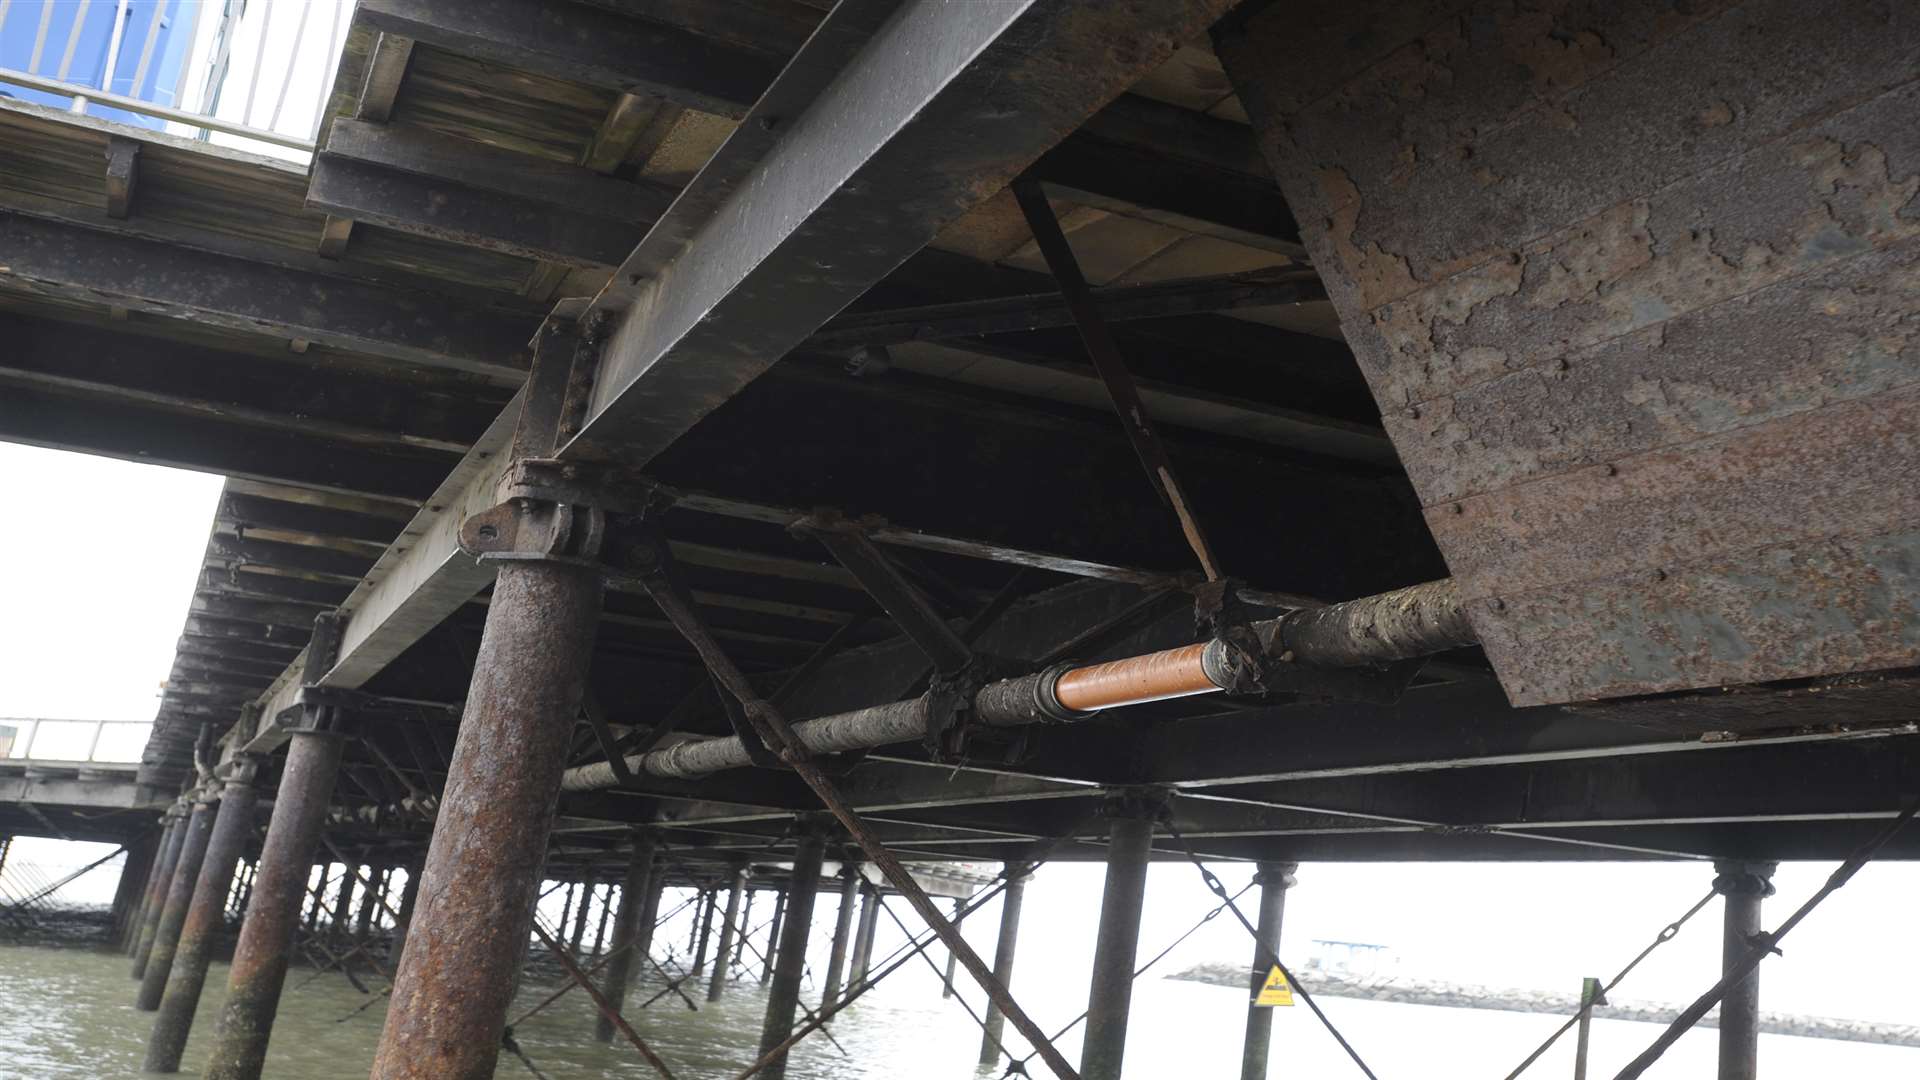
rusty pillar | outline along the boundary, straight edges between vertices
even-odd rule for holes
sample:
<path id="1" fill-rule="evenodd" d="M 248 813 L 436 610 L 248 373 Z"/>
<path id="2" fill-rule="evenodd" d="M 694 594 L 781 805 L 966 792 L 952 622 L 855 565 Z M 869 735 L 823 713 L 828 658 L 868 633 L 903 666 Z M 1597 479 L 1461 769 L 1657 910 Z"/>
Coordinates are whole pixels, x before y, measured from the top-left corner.
<path id="1" fill-rule="evenodd" d="M 133 948 L 131 974 L 134 979 L 141 979 L 147 966 L 161 913 L 168 893 L 186 832 L 184 825 L 186 818 L 181 806 L 176 805 L 167 812 L 169 822 L 147 895 L 143 901 L 140 925 Z"/>
<path id="2" fill-rule="evenodd" d="M 129 947 L 130 931 L 138 925 L 139 906 L 150 885 L 156 862 L 156 854 L 165 830 L 156 830 L 129 844 L 111 908 L 114 943 L 124 950 Z"/>
<path id="3" fill-rule="evenodd" d="M 1003 894 L 1001 914 L 994 961 L 994 973 L 997 980 L 1011 991 L 1021 911 L 1025 890 L 1031 871 L 1020 872 L 1024 867 L 1006 864 L 1007 884 Z M 984 1020 L 984 1031 L 979 1061 L 982 1066 L 997 1065 L 1006 1018 L 990 998 Z"/>
<path id="4" fill-rule="evenodd" d="M 692 961 L 691 973 L 696 978 L 702 974 L 705 968 L 713 918 L 718 899 L 718 888 L 703 891 L 701 901 L 697 908 L 697 922 L 695 928 L 696 939 Z"/>
<path id="5" fill-rule="evenodd" d="M 639 829 L 634 833 L 634 847 L 621 888 L 620 902 L 613 922 L 612 957 L 608 960 L 602 987 L 603 995 L 617 1013 L 622 1011 L 634 971 L 644 969 L 651 932 L 651 920 L 646 910 L 657 895 L 653 866 L 657 839 L 651 830 Z M 602 1043 L 611 1043 L 616 1028 L 609 1018 L 601 1013 L 596 1022 L 595 1038 Z"/>
<path id="6" fill-rule="evenodd" d="M 1097 933 L 1080 1073 L 1085 1080 L 1120 1080 L 1140 925 L 1155 819 L 1164 804 L 1158 793 L 1125 792 L 1109 795 L 1103 810 L 1111 822 L 1105 885 Z"/>
<path id="7" fill-rule="evenodd" d="M 1243 1048 L 1242 1080 L 1265 1080 L 1268 1071 L 1273 1009 L 1252 1004 L 1266 980 L 1268 972 L 1261 958 L 1264 954 L 1278 957 L 1286 894 L 1295 883 L 1296 862 L 1259 862 L 1254 880 L 1260 887 L 1257 927 L 1257 943 L 1250 972 L 1250 995 Z"/>
<path id="8" fill-rule="evenodd" d="M 595 885 L 591 872 L 586 872 L 583 877 L 580 887 L 579 904 L 575 914 L 573 929 L 568 944 L 570 953 L 576 957 L 580 954 L 586 926 L 593 900 Z"/>
<path id="9" fill-rule="evenodd" d="M 869 966 L 879 911 L 880 891 L 877 886 L 867 885 L 863 891 L 858 927 L 850 957 L 846 985 L 850 988 L 857 986 L 864 980 Z"/>
<path id="10" fill-rule="evenodd" d="M 184 827 L 181 847 L 168 888 L 135 1002 L 136 1008 L 151 1012 L 158 1008 L 173 964 L 181 930 L 185 923 L 214 822 L 214 805 L 210 802 L 196 802 Z"/>
<path id="11" fill-rule="evenodd" d="M 957 973 L 958 955 L 952 950 L 948 950 L 945 970 L 943 974 L 942 999 L 951 998 L 955 992 L 955 977 Z M 965 901 L 954 897 L 954 921 L 957 927 L 964 917 Z"/>
<path id="12" fill-rule="evenodd" d="M 600 917 L 597 923 L 591 953 L 595 958 L 602 954 L 606 946 L 606 933 L 614 907 L 615 884 L 611 881 L 606 884 L 600 907 Z"/>
<path id="13" fill-rule="evenodd" d="M 850 947 L 856 903 L 862 881 L 857 864 L 851 861 L 844 861 L 840 871 L 841 888 L 834 932 L 831 942 L 828 963 L 821 1000 L 823 1009 L 831 1006 L 839 994 L 847 957 Z"/>
<path id="14" fill-rule="evenodd" d="M 713 958 L 713 969 L 707 992 L 707 1001 L 718 1001 L 723 994 L 731 956 L 735 949 L 736 927 L 747 879 L 747 868 L 742 861 L 733 868 L 718 941 Z"/>
<path id="15" fill-rule="evenodd" d="M 374 914 L 379 898 L 381 876 L 383 872 L 369 865 L 363 869 L 366 880 L 361 889 L 360 900 L 355 916 L 352 940 L 355 947 L 365 943 L 371 934 Z"/>
<path id="16" fill-rule="evenodd" d="M 775 899 L 774 914 L 770 924 L 763 968 L 760 982 L 764 987 L 771 980 L 774 970 L 786 908 L 787 891 L 777 887 L 774 891 Z"/>
<path id="17" fill-rule="evenodd" d="M 422 860 L 417 859 L 406 866 L 407 878 L 396 913 L 393 935 L 389 950 L 389 965 L 397 965 L 404 949 L 414 908 L 417 902 L 422 871 Z"/>
<path id="18" fill-rule="evenodd" d="M 329 941 L 338 944 L 345 935 L 351 912 L 351 903 L 358 874 L 358 864 L 342 864 L 342 873 L 329 917 L 328 934 Z"/>
<path id="19" fill-rule="evenodd" d="M 602 586 L 598 572 L 574 563 L 519 559 L 501 562 L 409 933 L 419 947 L 406 949 L 395 977 L 391 1004 L 371 1073 L 372 1080 L 486 1080 L 493 1075 L 519 966 L 527 948 L 573 718 L 578 714 L 600 611 Z"/>
<path id="20" fill-rule="evenodd" d="M 299 730 L 292 735 L 256 872 L 252 895 L 233 956 L 226 995 L 205 1074 L 206 1080 L 259 1080 L 307 884 L 312 873 L 313 859 L 342 754 L 342 741 L 337 735 Z"/>
<path id="21" fill-rule="evenodd" d="M 234 771 L 224 786 L 158 1008 L 145 1059 L 144 1071 L 154 1073 L 177 1072 L 199 1003 L 216 938 L 224 928 L 226 906 L 240 854 L 253 833 L 256 793 L 253 783 L 259 764 L 245 757 L 236 761 Z"/>
<path id="22" fill-rule="evenodd" d="M 824 857 L 824 839 L 816 828 L 802 835 L 796 850 L 773 978 L 769 987 L 767 1010 L 757 1057 L 763 1057 L 783 1043 L 792 1033 L 794 1015 L 799 1005 L 799 996 L 822 861 Z M 758 1073 L 762 1080 L 784 1080 L 787 1057 L 782 1053 Z"/>
<path id="23" fill-rule="evenodd" d="M 1715 862 L 1714 888 L 1724 896 L 1723 970 L 1732 971 L 1746 958 L 1752 947 L 1752 938 L 1762 933 L 1762 900 L 1774 892 L 1771 878 L 1777 863 L 1723 860 Z M 1759 1025 L 1759 968 L 1731 987 L 1720 1004 L 1718 1080 L 1756 1080 Z"/>
<path id="24" fill-rule="evenodd" d="M 562 910 L 556 925 L 561 935 L 565 934 L 567 925 L 572 917 L 575 891 L 576 887 L 574 883 L 569 882 L 564 885 Z"/>
<path id="25" fill-rule="evenodd" d="M 745 893 L 740 919 L 738 938 L 735 945 L 732 962 L 736 967 L 742 966 L 752 927 L 752 909 L 756 893 L 750 886 Z"/>
<path id="26" fill-rule="evenodd" d="M 305 932 L 310 936 L 318 932 L 320 914 L 324 904 L 324 894 L 331 872 L 331 862 L 317 864 L 309 869 L 309 880 L 313 869 L 319 869 L 319 881 L 310 889 L 311 897 L 307 905 L 307 911 L 304 921 Z"/>

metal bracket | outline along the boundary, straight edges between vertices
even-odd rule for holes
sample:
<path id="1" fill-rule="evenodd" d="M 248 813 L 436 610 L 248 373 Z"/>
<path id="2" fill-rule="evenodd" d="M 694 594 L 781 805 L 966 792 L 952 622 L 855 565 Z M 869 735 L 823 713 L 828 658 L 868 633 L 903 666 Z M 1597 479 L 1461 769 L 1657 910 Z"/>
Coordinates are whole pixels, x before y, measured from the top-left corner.
<path id="1" fill-rule="evenodd" d="M 604 709 L 596 696 L 590 691 L 583 696 L 582 711 L 608 761 L 609 767 L 618 785 L 624 787 L 631 786 L 634 777 L 626 765 L 625 756 L 621 751 L 606 721 Z"/>
<path id="2" fill-rule="evenodd" d="M 789 769 L 777 753 L 766 745 L 748 717 L 744 706 L 715 680 L 712 685 L 722 710 L 734 732 L 739 738 L 754 766 L 769 769 Z"/>
<path id="3" fill-rule="evenodd" d="M 898 566 L 880 551 L 861 527 L 830 512 L 817 512 L 795 523 L 789 531 L 818 540 L 858 581 L 904 633 L 924 652 L 940 674 L 953 677 L 975 661 L 972 649 L 936 610 L 922 591 L 903 575 Z"/>
<path id="4" fill-rule="evenodd" d="M 482 560 L 531 559 L 578 564 L 597 568 L 606 530 L 606 514 L 598 507 L 520 497 L 469 516 L 460 528 L 460 543 L 462 550 Z"/>
<path id="5" fill-rule="evenodd" d="M 1313 700 L 1389 704 L 1396 702 L 1426 661 L 1420 658 L 1376 667 L 1334 668 L 1297 664 L 1280 639 L 1281 631 L 1274 620 L 1259 620 L 1251 607 L 1240 596 L 1237 583 L 1223 579 L 1194 587 L 1196 628 L 1213 641 L 1203 657 L 1208 677 L 1234 695 L 1267 696 L 1285 694 Z"/>

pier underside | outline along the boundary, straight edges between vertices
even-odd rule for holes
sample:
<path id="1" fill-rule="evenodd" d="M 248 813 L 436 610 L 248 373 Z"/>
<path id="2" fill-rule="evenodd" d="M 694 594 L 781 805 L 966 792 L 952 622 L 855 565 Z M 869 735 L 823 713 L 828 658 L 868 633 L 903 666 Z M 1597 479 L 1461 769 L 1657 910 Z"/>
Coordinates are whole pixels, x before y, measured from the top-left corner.
<path id="1" fill-rule="evenodd" d="M 1920 16 L 1904 3 L 1757 0 L 1705 3 L 1021 3 L 360 0 L 309 167 L 0 99 L 0 439 L 225 474 L 228 479 L 138 781 L 144 813 L 87 819 L 135 840 L 182 789 L 208 799 L 245 772 L 280 830 L 287 750 L 331 744 L 340 764 L 308 776 L 307 855 L 316 837 L 372 866 L 426 866 L 420 919 L 441 935 L 523 902 L 541 877 L 619 881 L 643 833 L 705 887 L 823 857 L 916 864 L 1110 858 L 1125 820 L 1146 820 L 1145 859 L 1314 860 L 1838 859 L 1880 831 L 1920 785 L 1920 445 L 1916 431 Z M 450 978 L 514 964 L 518 956 L 406 956 L 375 1076 L 470 1075 L 410 1025 Z M 0 831 L 32 835 L 93 781 L 1 775 Z M 1178 692 L 1122 693 L 1156 656 L 1184 647 Z M 736 738 L 747 767 L 692 770 L 675 747 Z M 791 725 L 825 716 L 844 741 L 801 745 Z M 885 728 L 873 707 L 912 702 L 909 728 Z M 1920 857 L 1920 831 L 1906 830 L 1880 856 Z M 1074 679 L 1108 696 L 1072 705 Z"/>

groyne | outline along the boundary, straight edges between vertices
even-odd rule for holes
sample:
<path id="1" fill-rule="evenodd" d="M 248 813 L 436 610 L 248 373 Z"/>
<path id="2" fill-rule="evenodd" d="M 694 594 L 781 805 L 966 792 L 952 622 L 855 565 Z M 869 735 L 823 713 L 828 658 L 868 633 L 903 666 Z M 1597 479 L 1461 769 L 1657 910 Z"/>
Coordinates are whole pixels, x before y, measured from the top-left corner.
<path id="1" fill-rule="evenodd" d="M 1325 998 L 1349 998 L 1455 1008 L 1466 1008 L 1572 1016 L 1579 1006 L 1577 993 L 1495 988 L 1395 975 L 1362 975 L 1321 970 L 1297 973 L 1312 994 Z M 1920 1025 L 1901 1024 L 1762 1011 L 1759 1030 L 1765 1033 L 1915 1047 L 1920 1047 Z M 1666 1024 L 1678 1017 L 1683 1005 L 1618 1000 L 1594 1009 L 1595 1017 Z M 1242 988 L 1247 987 L 1248 970 L 1229 963 L 1203 963 L 1168 977 Z M 1697 1026 L 1717 1028 L 1717 1010 L 1708 1014 Z"/>

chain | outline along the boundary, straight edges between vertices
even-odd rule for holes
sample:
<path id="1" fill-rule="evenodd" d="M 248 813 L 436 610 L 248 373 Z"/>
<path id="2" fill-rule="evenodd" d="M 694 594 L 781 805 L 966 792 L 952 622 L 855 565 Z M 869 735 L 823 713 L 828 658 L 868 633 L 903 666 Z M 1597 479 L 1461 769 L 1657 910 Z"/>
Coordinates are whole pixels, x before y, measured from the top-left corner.
<path id="1" fill-rule="evenodd" d="M 1717 893 L 1712 888 L 1679 918 L 1662 929 L 1641 952 L 1600 989 L 1594 1000 L 1568 1020 L 1554 1032 L 1507 1076 L 1504 1080 L 1515 1080 L 1557 1042 L 1559 1038 L 1574 1027 L 1595 1002 L 1599 1002 L 1659 946 L 1673 939 L 1687 922 L 1710 902 Z"/>
<path id="2" fill-rule="evenodd" d="M 1170 816 L 1163 821 L 1169 833 L 1180 845 L 1189 859 L 1196 867 L 1209 890 L 1218 896 L 1255 941 L 1256 957 L 1262 966 L 1279 969 L 1288 984 L 1369 1080 L 1379 1080 L 1353 1047 L 1321 1009 L 1313 997 L 1282 962 L 1274 950 L 1261 941 L 1257 930 L 1241 911 L 1223 884 L 1194 852 L 1190 844 L 1173 824 Z"/>

